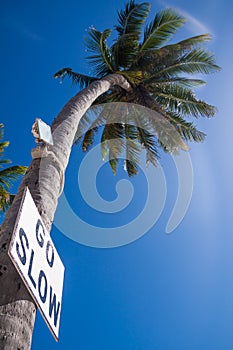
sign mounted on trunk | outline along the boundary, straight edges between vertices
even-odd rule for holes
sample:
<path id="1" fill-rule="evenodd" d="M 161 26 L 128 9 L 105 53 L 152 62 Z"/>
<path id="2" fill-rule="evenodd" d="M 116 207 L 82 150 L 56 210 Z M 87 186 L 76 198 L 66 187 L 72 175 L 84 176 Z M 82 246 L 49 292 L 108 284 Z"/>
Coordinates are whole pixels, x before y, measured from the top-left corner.
<path id="1" fill-rule="evenodd" d="M 62 295 L 64 275 L 64 266 L 58 254 L 49 234 L 46 229 L 31 195 L 28 188 L 26 188 L 24 194 L 21 204 L 9 249 L 9 255 L 35 302 L 40 310 L 42 315 L 56 340 L 58 340 L 59 329 L 61 310 Z"/>

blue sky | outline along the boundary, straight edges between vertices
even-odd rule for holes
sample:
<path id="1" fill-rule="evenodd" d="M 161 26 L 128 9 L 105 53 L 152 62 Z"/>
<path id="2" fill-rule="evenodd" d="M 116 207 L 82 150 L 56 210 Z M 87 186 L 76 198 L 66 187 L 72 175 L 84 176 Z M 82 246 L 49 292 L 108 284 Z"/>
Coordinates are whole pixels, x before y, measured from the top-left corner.
<path id="1" fill-rule="evenodd" d="M 36 320 L 32 349 L 62 349 L 183 350 L 209 349 L 214 350 L 229 350 L 233 348 L 233 313 L 232 202 L 233 192 L 232 139 L 233 125 L 232 116 L 232 62 L 233 58 L 232 39 L 232 5 L 230 1 L 209 0 L 192 2 L 172 1 L 168 2 L 152 2 L 152 14 L 167 5 L 179 9 L 189 20 L 185 28 L 181 30 L 177 38 L 190 36 L 208 31 L 214 36 L 208 48 L 215 52 L 222 71 L 208 78 L 208 85 L 198 91 L 198 96 L 217 106 L 218 114 L 211 120 L 199 120 L 198 125 L 208 135 L 204 144 L 190 145 L 190 154 L 194 175 L 192 199 L 186 215 L 179 226 L 169 235 L 164 232 L 174 205 L 178 188 L 177 172 L 172 157 L 162 155 L 161 166 L 166 177 L 167 191 L 165 206 L 158 220 L 148 232 L 133 243 L 116 248 L 100 249 L 83 245 L 68 238 L 54 226 L 51 234 L 66 268 L 59 342 L 55 342 L 39 312 Z M 51 77 L 59 68 L 70 66 L 78 71 L 89 73 L 84 60 L 85 55 L 83 41 L 86 29 L 92 24 L 99 30 L 112 27 L 116 21 L 116 11 L 122 7 L 125 1 L 110 1 L 80 2 L 72 0 L 62 1 L 11 1 L 1 4 L 0 18 L 1 38 L 1 88 L 0 121 L 5 124 L 5 139 L 12 141 L 6 153 L 13 162 L 26 165 L 30 163 L 30 150 L 35 144 L 30 130 L 35 118 L 40 117 L 49 124 L 68 100 L 77 90 L 65 81 L 62 85 Z M 79 164 L 85 156 L 75 146 L 66 175 L 65 195 L 75 213 L 90 224 L 103 228 L 114 227 L 119 223 L 123 225 L 138 215 L 145 205 L 147 192 L 145 182 L 147 176 L 142 172 L 131 181 L 135 193 L 129 207 L 119 213 L 110 214 L 100 213 L 90 208 L 81 197 L 77 181 Z M 127 178 L 123 170 L 115 178 L 104 164 L 97 177 L 97 189 L 105 200 L 111 201 L 116 198 L 116 185 L 119 180 Z M 154 215 L 154 206 L 149 208 L 149 215 Z M 72 229 L 79 231 L 78 225 Z M 158 198 L 154 198 L 155 207 Z"/>

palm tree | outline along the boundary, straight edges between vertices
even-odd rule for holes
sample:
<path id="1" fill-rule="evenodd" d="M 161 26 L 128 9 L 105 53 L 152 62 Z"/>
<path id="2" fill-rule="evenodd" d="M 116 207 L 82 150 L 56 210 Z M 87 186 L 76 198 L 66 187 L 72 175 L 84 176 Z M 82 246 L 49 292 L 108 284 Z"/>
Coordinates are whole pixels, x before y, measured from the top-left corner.
<path id="1" fill-rule="evenodd" d="M 19 188 L 18 192 L 1 228 L 0 241 L 1 270 L 0 277 L 1 292 L 0 297 L 0 334 L 0 348 L 11 349 L 15 348 L 26 349 L 30 348 L 36 307 L 9 259 L 7 253 L 9 243 L 25 186 L 28 186 L 46 227 L 50 231 L 59 196 L 61 192 L 64 178 L 64 172 L 68 163 L 70 153 L 81 118 L 93 104 L 103 104 L 116 101 L 140 104 L 142 106 L 155 112 L 175 127 L 182 139 L 187 140 L 200 141 L 204 140 L 204 135 L 190 122 L 185 121 L 184 116 L 202 116 L 211 117 L 215 112 L 215 108 L 203 101 L 197 100 L 191 88 L 204 84 L 202 80 L 188 77 L 188 74 L 203 73 L 207 74 L 220 69 L 215 63 L 214 56 L 204 49 L 198 46 L 210 39 L 209 35 L 202 35 L 187 39 L 175 44 L 166 44 L 185 22 L 184 18 L 172 10 L 167 9 L 157 14 L 152 22 L 143 28 L 146 19 L 150 9 L 150 3 L 143 3 L 139 4 L 131 0 L 118 14 L 117 37 L 111 46 L 107 46 L 107 39 L 110 34 L 110 29 L 100 32 L 93 28 L 89 28 L 89 37 L 87 41 L 87 48 L 91 53 L 89 59 L 93 72 L 93 76 L 76 73 L 70 68 L 63 68 L 54 76 L 62 78 L 66 75 L 70 76 L 83 89 L 74 96 L 63 108 L 52 124 L 54 145 L 39 144 L 32 152 L 33 160 Z M 136 147 L 143 144 L 147 152 L 147 158 L 149 162 L 155 163 L 157 156 L 156 139 L 153 138 L 153 124 L 158 124 L 152 117 L 149 121 L 149 130 L 133 125 L 127 126 L 124 122 L 108 124 L 103 128 L 102 137 L 103 141 L 108 140 L 117 134 L 132 141 L 126 152 L 138 151 Z M 83 149 L 88 149 L 93 139 L 93 131 L 88 130 L 82 142 Z M 126 156 L 126 169 L 130 176 L 136 172 L 137 161 L 130 161 Z M 113 154 L 110 164 L 115 173 L 116 169 L 119 151 L 107 146 Z M 167 151 L 171 150 L 169 141 L 167 145 L 162 139 L 158 137 L 158 144 Z"/>
<path id="2" fill-rule="evenodd" d="M 19 177 L 25 174 L 27 167 L 17 165 L 8 167 L 3 169 L 4 165 L 12 162 L 8 159 L 2 159 L 4 151 L 4 149 L 8 147 L 10 142 L 6 141 L 1 141 L 3 140 L 4 132 L 4 126 L 1 122 L 0 124 L 0 178 L 0 209 L 4 214 L 6 211 L 12 203 L 15 196 L 15 195 L 9 192 L 10 189 L 14 182 L 19 179 Z"/>
<path id="3" fill-rule="evenodd" d="M 130 1 L 123 10 L 118 13 L 118 25 L 115 26 L 117 37 L 110 47 L 106 42 L 112 31 L 108 29 L 101 32 L 93 27 L 89 28 L 86 43 L 87 50 L 90 54 L 88 58 L 93 75 L 89 76 L 74 72 L 71 68 L 63 68 L 56 73 L 55 78 L 60 77 L 62 81 L 65 76 L 71 77 L 73 83 L 77 84 L 82 88 L 88 86 L 93 82 L 114 73 L 120 74 L 127 79 L 132 89 L 127 91 L 118 86 L 114 86 L 95 100 L 94 104 L 100 104 L 118 102 L 132 102 L 146 107 L 156 112 L 175 128 L 184 141 L 191 141 L 200 142 L 204 140 L 205 134 L 197 129 L 193 123 L 184 119 L 188 117 L 212 117 L 216 111 L 214 107 L 196 98 L 193 89 L 206 83 L 202 80 L 193 78 L 194 74 L 202 73 L 207 74 L 220 69 L 215 63 L 214 56 L 200 45 L 211 39 L 209 34 L 205 34 L 192 37 L 173 44 L 167 44 L 175 33 L 185 22 L 185 18 L 171 9 L 166 9 L 156 14 L 154 20 L 143 28 L 144 23 L 150 9 L 150 3 L 135 4 L 134 0 Z M 158 157 L 158 144 L 164 151 L 173 150 L 174 144 L 172 148 L 155 137 L 158 132 L 158 125 L 155 118 L 149 118 L 139 114 L 137 117 L 131 113 L 128 123 L 112 121 L 112 113 L 105 113 L 101 112 L 101 117 L 93 122 L 83 138 L 82 148 L 85 152 L 93 142 L 94 133 L 99 129 L 99 122 L 106 124 L 102 131 L 102 149 L 103 159 L 108 154 L 111 168 L 115 174 L 119 157 L 123 149 L 125 153 L 135 155 L 129 159 L 125 159 L 126 170 L 129 176 L 137 174 L 138 159 L 136 151 L 145 148 L 147 155 L 147 161 L 155 165 Z M 123 145 L 116 147 L 113 142 L 109 143 L 105 141 L 117 138 Z M 140 118 L 140 126 L 139 126 L 136 118 Z M 85 118 L 82 122 L 86 122 Z"/>

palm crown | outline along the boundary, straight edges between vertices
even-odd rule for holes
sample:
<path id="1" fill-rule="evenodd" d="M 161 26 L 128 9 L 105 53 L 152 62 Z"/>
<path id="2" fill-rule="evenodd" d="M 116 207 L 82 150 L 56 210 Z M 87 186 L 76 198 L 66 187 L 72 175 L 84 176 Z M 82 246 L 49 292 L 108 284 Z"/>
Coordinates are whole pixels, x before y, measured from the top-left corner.
<path id="1" fill-rule="evenodd" d="M 13 184 L 13 182 L 17 180 L 21 175 L 25 174 L 27 167 L 18 165 L 7 167 L 3 169 L 4 165 L 12 162 L 8 159 L 3 159 L 4 148 L 8 147 L 9 143 L 8 141 L 2 141 L 4 134 L 4 128 L 3 124 L 0 124 L 0 211 L 5 212 L 12 203 L 15 196 L 11 192 L 10 194 L 10 189 Z"/>
<path id="2" fill-rule="evenodd" d="M 158 121 L 155 117 L 146 118 L 139 114 L 127 118 L 126 122 L 117 122 L 111 119 L 111 113 L 102 110 L 101 117 L 93 122 L 82 140 L 82 147 L 85 152 L 93 142 L 94 133 L 104 119 L 108 121 L 102 129 L 102 153 L 104 159 L 109 153 L 109 159 L 113 172 L 116 172 L 118 160 L 123 150 L 125 153 L 125 167 L 129 175 L 137 174 L 138 154 L 141 148 L 146 150 L 147 161 L 155 165 L 158 157 L 158 145 L 166 151 L 172 151 L 177 148 L 177 143 L 168 135 L 169 142 L 163 142 L 159 135 L 158 126 L 163 117 L 167 124 L 174 127 L 180 138 L 179 147 L 183 148 L 182 140 L 200 142 L 204 140 L 205 134 L 197 129 L 193 123 L 185 119 L 189 117 L 212 117 L 216 111 L 215 107 L 201 100 L 197 99 L 193 90 L 197 87 L 203 85 L 205 81 L 192 77 L 197 74 L 208 74 L 221 69 L 216 65 L 214 55 L 202 47 L 204 43 L 212 38 L 207 34 L 191 37 L 174 44 L 168 43 L 173 37 L 177 30 L 185 24 L 185 18 L 172 9 L 165 9 L 155 15 L 151 23 L 145 24 L 151 6 L 148 2 L 138 3 L 132 0 L 126 4 L 124 9 L 118 12 L 118 23 L 115 27 L 117 35 L 111 46 L 108 45 L 107 40 L 111 33 L 110 28 L 101 32 L 93 27 L 89 28 L 86 40 L 86 48 L 90 54 L 87 58 L 91 66 L 92 76 L 76 73 L 70 68 L 64 68 L 58 71 L 54 76 L 63 79 L 66 75 L 82 88 L 86 87 L 94 81 L 113 73 L 121 74 L 127 79 L 133 89 L 129 93 L 119 87 L 115 87 L 97 99 L 95 105 L 117 102 L 131 102 L 148 108 L 161 116 Z M 117 144 L 109 141 L 117 137 Z M 134 121 L 138 118 L 140 119 L 140 125 Z M 130 154 L 130 158 L 126 155 Z"/>

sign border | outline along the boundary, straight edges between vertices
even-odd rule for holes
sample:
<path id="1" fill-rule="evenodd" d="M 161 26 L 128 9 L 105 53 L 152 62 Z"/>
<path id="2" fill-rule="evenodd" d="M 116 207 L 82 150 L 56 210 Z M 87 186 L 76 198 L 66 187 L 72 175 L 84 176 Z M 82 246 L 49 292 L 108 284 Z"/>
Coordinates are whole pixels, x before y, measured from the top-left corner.
<path id="1" fill-rule="evenodd" d="M 12 255 L 11 254 L 11 249 L 14 243 L 14 239 L 16 236 L 16 232 L 21 214 L 23 205 L 24 203 L 27 192 L 29 192 L 29 193 L 32 198 L 38 213 L 45 228 L 50 237 L 50 234 L 46 228 L 36 205 L 30 191 L 28 187 L 26 186 L 24 190 L 22 198 L 15 222 L 14 227 L 9 246 L 8 251 L 8 257 L 9 255 L 11 261 L 19 274 L 19 275 L 28 291 L 35 303 L 37 308 L 39 309 L 42 316 L 48 327 L 54 338 L 57 343 L 59 339 L 59 337 L 58 339 L 60 329 L 60 325 L 59 323 L 58 335 L 57 337 L 52 328 L 48 322 L 44 313 L 36 299 L 34 295 L 33 294 L 31 287 L 27 284 L 27 282 L 20 269 L 15 262 Z M 62 286 L 63 287 L 64 287 L 64 282 Z M 64 268 L 64 273 L 65 271 L 65 266 Z M 62 288 L 62 292 L 63 292 L 63 288 Z M 64 276 L 63 279 L 64 281 Z"/>

